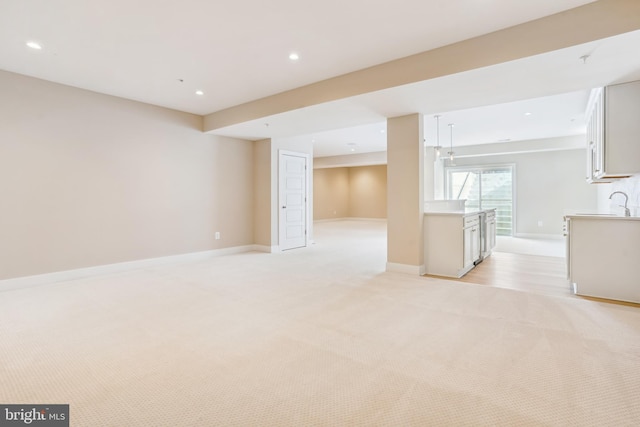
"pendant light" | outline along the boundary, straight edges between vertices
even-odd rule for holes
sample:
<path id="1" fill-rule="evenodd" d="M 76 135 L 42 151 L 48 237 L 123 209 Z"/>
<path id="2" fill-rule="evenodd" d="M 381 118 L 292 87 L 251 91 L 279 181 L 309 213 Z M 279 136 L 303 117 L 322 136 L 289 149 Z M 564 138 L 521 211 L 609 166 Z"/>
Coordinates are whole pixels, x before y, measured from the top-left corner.
<path id="1" fill-rule="evenodd" d="M 454 158 L 453 145 L 453 129 L 454 125 L 455 124 L 451 123 L 448 125 L 450 129 L 450 151 L 448 152 L 450 163 L 451 161 L 451 165 L 453 165 Z"/>
<path id="2" fill-rule="evenodd" d="M 437 134 L 436 141 L 436 146 L 434 147 L 435 151 L 436 157 L 439 158 L 441 149 L 440 143 L 439 130 L 439 121 L 440 115 L 435 115 L 434 117 L 436 120 L 436 136 Z"/>

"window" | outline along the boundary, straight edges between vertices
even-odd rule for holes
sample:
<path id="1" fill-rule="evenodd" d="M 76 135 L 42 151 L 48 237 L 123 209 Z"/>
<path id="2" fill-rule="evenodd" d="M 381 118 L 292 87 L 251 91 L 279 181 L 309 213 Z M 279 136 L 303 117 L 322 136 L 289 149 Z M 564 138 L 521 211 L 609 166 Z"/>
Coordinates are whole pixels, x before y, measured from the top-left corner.
<path id="1" fill-rule="evenodd" d="M 512 235 L 515 221 L 514 214 L 513 180 L 514 166 L 507 165 L 505 166 L 469 167 L 452 167 L 446 169 L 447 180 L 446 184 L 447 198 L 453 200 L 467 199 L 466 206 L 470 208 L 487 209 L 496 208 L 497 235 Z"/>

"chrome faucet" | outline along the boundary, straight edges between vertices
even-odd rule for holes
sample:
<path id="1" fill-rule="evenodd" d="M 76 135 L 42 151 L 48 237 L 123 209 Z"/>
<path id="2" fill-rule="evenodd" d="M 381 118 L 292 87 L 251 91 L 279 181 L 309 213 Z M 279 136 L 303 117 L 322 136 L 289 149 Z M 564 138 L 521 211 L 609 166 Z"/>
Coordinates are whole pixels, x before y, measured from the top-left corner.
<path id="1" fill-rule="evenodd" d="M 625 202 L 624 206 L 620 205 L 619 206 L 624 208 L 625 210 L 625 215 L 626 217 L 630 217 L 630 210 L 627 206 L 628 200 L 628 195 L 625 193 L 621 191 L 614 191 L 609 197 L 609 199 L 612 199 L 613 195 L 617 194 L 621 194 L 625 196 Z"/>

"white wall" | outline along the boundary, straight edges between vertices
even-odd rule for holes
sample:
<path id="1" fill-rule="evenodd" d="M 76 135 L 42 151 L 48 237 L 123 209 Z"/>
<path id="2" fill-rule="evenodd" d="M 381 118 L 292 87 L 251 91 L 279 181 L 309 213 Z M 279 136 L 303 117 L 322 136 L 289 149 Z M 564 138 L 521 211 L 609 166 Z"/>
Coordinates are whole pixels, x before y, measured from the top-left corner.
<path id="1" fill-rule="evenodd" d="M 570 211 L 593 211 L 597 209 L 597 187 L 587 184 L 585 178 L 586 150 L 582 149 L 570 150 L 503 154 L 495 154 L 477 157 L 457 158 L 454 163 L 458 166 L 469 166 L 514 164 L 516 169 L 516 235 L 538 234 L 543 235 L 562 235 L 563 215 Z M 542 226 L 538 226 L 538 221 L 542 221 Z M 458 148 L 457 152 L 464 151 Z"/>
<path id="2" fill-rule="evenodd" d="M 203 134 L 202 117 L 0 71 L 0 280 L 100 265 L 253 244 L 253 146 L 251 142 Z M 221 240 L 214 240 L 215 231 L 221 231 Z"/>
<path id="3" fill-rule="evenodd" d="M 613 199 L 608 199 L 612 192 L 619 191 L 625 192 L 628 196 L 628 207 L 632 216 L 640 216 L 640 173 L 629 178 L 617 180 L 609 184 L 597 184 L 598 190 L 598 209 L 603 212 L 609 212 L 624 215 L 624 209 L 619 206 L 624 204 L 624 197 L 620 195 L 615 195 Z"/>

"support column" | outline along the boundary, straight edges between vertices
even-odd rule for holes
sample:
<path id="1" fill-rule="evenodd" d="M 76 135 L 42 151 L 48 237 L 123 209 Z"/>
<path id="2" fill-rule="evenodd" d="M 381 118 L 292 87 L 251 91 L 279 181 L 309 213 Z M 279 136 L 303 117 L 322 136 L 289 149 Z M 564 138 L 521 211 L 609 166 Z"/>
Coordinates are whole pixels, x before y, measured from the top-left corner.
<path id="1" fill-rule="evenodd" d="M 424 244 L 423 227 L 424 205 L 424 155 L 423 116 L 419 113 L 387 119 L 387 215 L 388 219 L 387 240 L 387 263 L 386 270 L 418 275 L 424 273 Z"/>
<path id="2" fill-rule="evenodd" d="M 275 252 L 277 249 L 277 240 L 274 241 L 272 235 L 272 212 L 273 208 L 272 173 L 272 143 L 271 138 L 254 142 L 253 171 L 254 169 L 254 196 L 253 200 L 254 218 L 253 222 L 254 232 L 254 243 L 259 250 L 266 252 Z"/>

